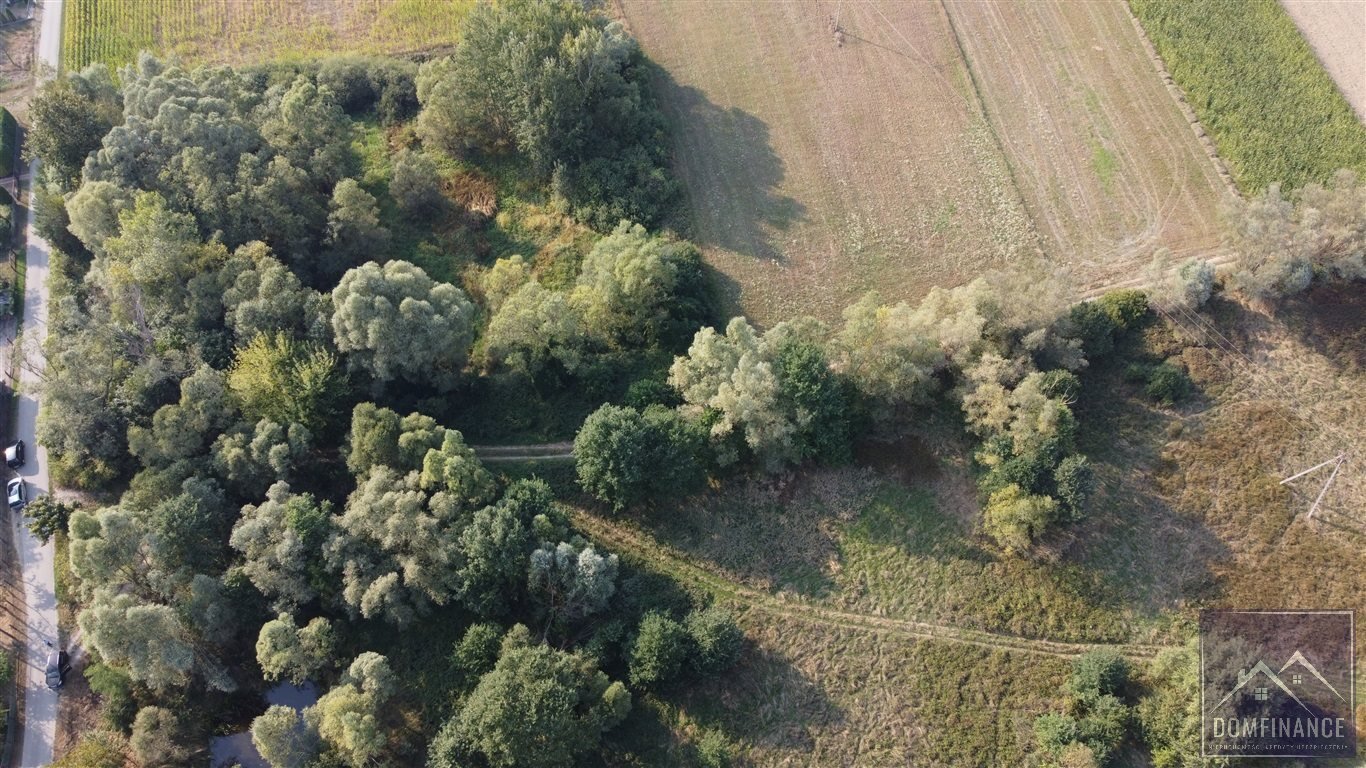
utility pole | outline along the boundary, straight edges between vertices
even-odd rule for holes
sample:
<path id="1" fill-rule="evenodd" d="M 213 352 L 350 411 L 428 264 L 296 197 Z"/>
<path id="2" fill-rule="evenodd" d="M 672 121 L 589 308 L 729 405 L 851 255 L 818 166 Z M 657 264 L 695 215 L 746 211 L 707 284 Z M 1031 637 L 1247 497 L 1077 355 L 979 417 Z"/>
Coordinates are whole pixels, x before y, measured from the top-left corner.
<path id="1" fill-rule="evenodd" d="M 1290 482 L 1331 464 L 1334 465 L 1333 469 L 1311 507 L 1307 517 L 1312 519 L 1324 496 L 1346 460 L 1346 454 L 1342 453 L 1334 457 L 1282 480 L 1279 484 L 1284 485 Z"/>

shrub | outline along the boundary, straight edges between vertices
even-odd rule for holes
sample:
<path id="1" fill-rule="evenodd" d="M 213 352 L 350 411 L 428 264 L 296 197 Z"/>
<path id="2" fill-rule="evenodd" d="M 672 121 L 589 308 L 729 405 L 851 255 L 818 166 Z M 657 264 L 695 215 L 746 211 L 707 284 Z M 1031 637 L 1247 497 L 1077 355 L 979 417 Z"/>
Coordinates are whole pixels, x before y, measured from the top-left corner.
<path id="1" fill-rule="evenodd" d="M 1076 741 L 1078 730 L 1078 724 L 1072 717 L 1057 713 L 1046 713 L 1035 719 L 1034 726 L 1035 740 L 1041 750 L 1050 755 L 1057 755 L 1068 745 Z"/>
<path id="2" fill-rule="evenodd" d="M 1069 319 L 1076 337 L 1081 341 L 1083 351 L 1088 359 L 1097 359 L 1108 355 L 1113 349 L 1113 338 L 1115 330 L 1115 323 L 1110 313 L 1093 301 L 1086 301 L 1073 306 L 1069 313 Z"/>
<path id="3" fill-rule="evenodd" d="M 1091 702 L 1087 715 L 1078 722 L 1078 740 L 1090 749 L 1097 765 L 1105 765 L 1114 755 L 1124 740 L 1130 718 L 1130 709 L 1114 696 L 1104 695 Z"/>
<path id="4" fill-rule="evenodd" d="M 1088 458 L 1079 454 L 1074 454 L 1063 459 L 1053 471 L 1055 494 L 1067 519 L 1074 521 L 1080 520 L 1085 516 L 1089 499 L 1094 489 L 1094 474 Z"/>
<path id="5" fill-rule="evenodd" d="M 51 764 L 51 768 L 124 768 L 126 761 L 124 751 L 124 741 L 119 735 L 105 731 L 96 731 L 82 736 L 80 740 L 58 760 Z"/>
<path id="6" fill-rule="evenodd" d="M 1161 404 L 1170 406 L 1185 399 L 1192 392 L 1193 384 L 1184 370 L 1172 364 L 1164 363 L 1151 368 L 1145 390 L 1146 394 Z"/>
<path id="7" fill-rule="evenodd" d="M 413 219 L 425 219 L 435 217 L 445 212 L 449 204 L 442 192 L 438 170 L 434 162 L 424 154 L 405 149 L 394 161 L 389 191 L 403 213 Z"/>
<path id="8" fill-rule="evenodd" d="M 1081 383 L 1078 377 L 1073 373 L 1064 369 L 1054 369 L 1044 373 L 1040 389 L 1046 397 L 1062 400 L 1067 403 L 1075 402 L 1080 393 Z"/>
<path id="9" fill-rule="evenodd" d="M 722 732 L 715 730 L 708 730 L 702 734 L 696 745 L 697 761 L 701 768 L 729 768 L 731 762 L 730 745 Z"/>
<path id="10" fill-rule="evenodd" d="M 1148 299 L 1143 291 L 1132 289 L 1107 292 L 1095 302 L 1109 316 L 1118 333 L 1136 327 L 1149 311 Z"/>
<path id="11" fill-rule="evenodd" d="M 1016 484 L 1010 484 L 992 494 L 984 511 L 983 522 L 984 531 L 1008 552 L 1026 552 L 1032 545 L 1058 517 L 1058 502 L 1051 497 L 1030 494 Z"/>
<path id="12" fill-rule="evenodd" d="M 130 739 L 130 747 L 139 764 L 148 768 L 160 768 L 185 764 L 192 750 L 189 742 L 193 740 L 193 735 L 186 732 L 185 725 L 174 711 L 160 707 L 145 707 L 137 713 Z"/>
<path id="13" fill-rule="evenodd" d="M 137 712 L 137 707 L 132 694 L 132 681 L 128 674 L 122 670 L 102 663 L 93 663 L 85 668 L 84 673 L 91 690 L 100 695 L 103 701 L 103 718 L 111 729 L 125 733 L 130 730 Z"/>
<path id="14" fill-rule="evenodd" d="M 1134 362 L 1127 365 L 1122 376 L 1126 382 L 1133 383 L 1142 383 L 1146 384 L 1152 372 L 1153 366 L 1139 362 Z"/>
<path id="15" fill-rule="evenodd" d="M 673 408 L 682 404 L 682 400 L 677 391 L 662 378 L 643 378 L 632 382 L 628 387 L 623 398 L 624 404 L 630 407 L 643 410 L 652 405 L 658 405 L 668 408 Z"/>
<path id="16" fill-rule="evenodd" d="M 629 678 L 632 685 L 639 688 L 654 688 L 674 681 L 679 677 L 685 662 L 692 654 L 690 635 L 682 624 L 660 613 L 650 612 L 642 620 L 636 636 L 631 645 L 629 657 Z"/>
<path id="17" fill-rule="evenodd" d="M 1086 652 L 1074 662 L 1072 672 L 1068 682 L 1068 689 L 1074 696 L 1087 701 L 1095 700 L 1102 696 L 1119 696 L 1125 693 L 1130 680 L 1130 667 L 1126 658 L 1114 651 L 1106 649 L 1100 649 Z"/>
<path id="18" fill-rule="evenodd" d="M 700 674 L 715 674 L 730 668 L 737 662 L 743 646 L 744 635 L 730 612 L 718 606 L 711 606 L 703 610 L 691 612 L 685 619 L 685 625 L 695 650 L 692 659 L 693 666 Z"/>

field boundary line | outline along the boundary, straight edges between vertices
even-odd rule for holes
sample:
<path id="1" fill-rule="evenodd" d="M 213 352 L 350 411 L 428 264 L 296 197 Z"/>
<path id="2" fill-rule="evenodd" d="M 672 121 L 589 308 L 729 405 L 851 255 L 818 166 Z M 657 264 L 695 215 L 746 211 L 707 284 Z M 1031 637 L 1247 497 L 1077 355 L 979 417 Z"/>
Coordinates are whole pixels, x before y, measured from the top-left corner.
<path id="1" fill-rule="evenodd" d="M 1223 181 L 1228 192 L 1236 199 L 1242 200 L 1243 196 L 1237 187 L 1228 168 L 1219 155 L 1211 137 L 1190 105 L 1185 94 L 1175 82 L 1157 50 L 1130 6 L 1128 0 L 1120 0 L 1126 14 L 1137 33 L 1140 41 L 1156 71 L 1179 108 L 1188 121 L 1193 132 L 1219 177 Z"/>
<path id="2" fill-rule="evenodd" d="M 1005 166 L 1014 194 L 1022 209 L 1028 214 L 1034 237 L 1033 247 L 1036 256 L 1046 258 L 1047 256 L 1040 241 L 1042 231 L 1039 225 L 1040 217 L 1039 212 L 1034 210 L 1023 192 L 1014 163 L 1001 138 L 997 126 L 988 109 L 974 68 L 963 44 L 953 17 L 944 0 L 938 0 L 939 9 L 947 24 L 956 53 L 964 68 L 972 94 L 980 115 Z"/>
<path id="3" fill-rule="evenodd" d="M 597 540 L 626 554 L 656 565 L 675 577 L 701 587 L 722 598 L 751 609 L 805 623 L 895 636 L 920 641 L 938 641 L 1002 651 L 1025 653 L 1070 659 L 1094 650 L 1113 650 L 1131 658 L 1147 659 L 1172 646 L 1134 643 L 1096 643 L 1061 641 L 1025 637 L 911 619 L 900 619 L 846 611 L 801 601 L 783 599 L 731 580 L 691 561 L 688 557 L 646 535 L 578 510 L 571 515 L 574 525 Z"/>

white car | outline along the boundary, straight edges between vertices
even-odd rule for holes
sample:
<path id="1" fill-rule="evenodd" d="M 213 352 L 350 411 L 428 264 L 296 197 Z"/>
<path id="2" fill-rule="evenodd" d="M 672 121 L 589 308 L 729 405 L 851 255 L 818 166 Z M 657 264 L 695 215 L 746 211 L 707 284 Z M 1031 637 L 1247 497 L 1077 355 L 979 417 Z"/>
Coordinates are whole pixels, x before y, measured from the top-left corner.
<path id="1" fill-rule="evenodd" d="M 9 506 L 13 510 L 18 510 L 23 508 L 27 502 L 27 496 L 26 485 L 23 479 L 17 477 L 10 480 L 7 485 L 7 498 Z"/>

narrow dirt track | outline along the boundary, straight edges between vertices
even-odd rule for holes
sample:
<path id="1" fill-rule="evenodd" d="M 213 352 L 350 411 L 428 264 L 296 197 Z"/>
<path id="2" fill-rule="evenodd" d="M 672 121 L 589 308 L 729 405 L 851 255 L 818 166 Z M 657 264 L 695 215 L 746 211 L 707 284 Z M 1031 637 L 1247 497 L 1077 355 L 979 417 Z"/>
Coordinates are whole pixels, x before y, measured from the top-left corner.
<path id="1" fill-rule="evenodd" d="M 891 635 L 913 640 L 929 640 L 976 646 L 988 649 L 1073 659 L 1091 650 L 1104 649 L 1117 651 L 1130 658 L 1143 659 L 1154 657 L 1165 646 L 1142 644 L 1100 644 L 1065 642 L 1021 637 L 914 620 L 892 618 L 842 611 L 814 604 L 785 599 L 739 584 L 693 563 L 689 559 L 641 533 L 579 511 L 573 514 L 574 525 L 597 540 L 623 553 L 640 557 L 664 569 L 672 576 L 706 589 L 720 597 L 750 609 L 805 623 Z"/>
<path id="2" fill-rule="evenodd" d="M 470 447 L 482 462 L 488 463 L 526 461 L 565 460 L 573 458 L 573 442 L 562 442 L 533 444 L 511 445 L 475 445 Z"/>

